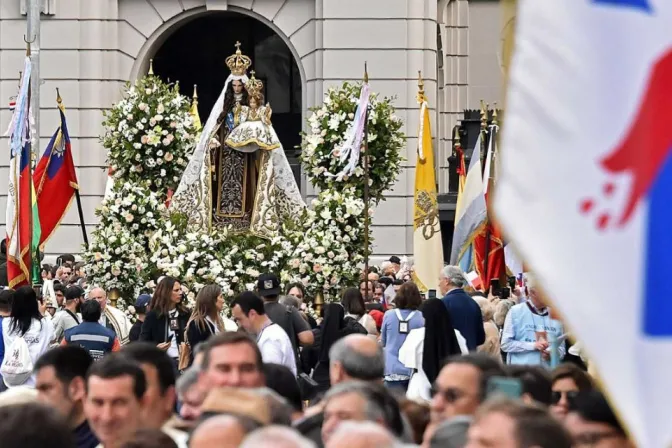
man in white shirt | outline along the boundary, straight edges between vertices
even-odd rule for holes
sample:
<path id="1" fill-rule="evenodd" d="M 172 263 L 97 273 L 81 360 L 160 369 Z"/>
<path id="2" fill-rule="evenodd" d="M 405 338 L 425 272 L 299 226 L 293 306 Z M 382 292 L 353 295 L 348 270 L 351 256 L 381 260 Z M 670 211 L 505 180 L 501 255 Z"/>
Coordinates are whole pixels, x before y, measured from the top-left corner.
<path id="1" fill-rule="evenodd" d="M 232 304 L 232 313 L 234 320 L 248 332 L 256 335 L 257 344 L 261 352 L 264 363 L 273 363 L 283 365 L 290 369 L 296 376 L 297 372 L 296 363 L 293 347 L 286 332 L 278 325 L 273 323 L 265 313 L 263 300 L 253 292 L 244 292 L 235 298 Z"/>
<path id="2" fill-rule="evenodd" d="M 107 328 L 112 329 L 116 334 L 119 341 L 122 346 L 129 342 L 129 335 L 131 324 L 129 320 L 123 312 L 108 304 L 106 291 L 103 288 L 95 287 L 88 294 L 87 300 L 95 299 L 100 303 L 102 312 L 99 323 Z"/>

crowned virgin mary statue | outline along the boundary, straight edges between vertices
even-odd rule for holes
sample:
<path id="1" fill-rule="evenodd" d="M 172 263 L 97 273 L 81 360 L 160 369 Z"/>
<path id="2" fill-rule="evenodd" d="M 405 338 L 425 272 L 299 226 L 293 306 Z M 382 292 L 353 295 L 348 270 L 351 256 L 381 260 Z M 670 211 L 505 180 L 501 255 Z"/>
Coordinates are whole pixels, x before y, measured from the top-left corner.
<path id="1" fill-rule="evenodd" d="M 235 53 L 225 60 L 231 73 L 202 131 L 199 142 L 187 166 L 170 206 L 171 211 L 185 214 L 193 230 L 206 231 L 229 228 L 237 232 L 246 232 L 265 237 L 276 236 L 282 221 L 298 217 L 305 206 L 284 151 L 271 122 L 272 111 L 269 104 L 264 105 L 263 84 L 253 76 L 248 79 L 247 72 L 251 64 L 251 59 L 241 53 L 239 42 Z"/>

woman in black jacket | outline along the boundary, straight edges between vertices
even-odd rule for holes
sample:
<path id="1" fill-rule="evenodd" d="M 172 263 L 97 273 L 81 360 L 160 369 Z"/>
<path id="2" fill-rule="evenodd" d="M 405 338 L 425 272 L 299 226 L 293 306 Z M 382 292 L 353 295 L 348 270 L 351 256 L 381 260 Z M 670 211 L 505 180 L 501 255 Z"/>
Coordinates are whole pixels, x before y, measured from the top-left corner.
<path id="1" fill-rule="evenodd" d="M 180 343 L 184 342 L 184 334 L 190 314 L 182 303 L 183 295 L 180 282 L 171 277 L 164 277 L 159 284 L 149 304 L 149 311 L 142 326 L 139 340 L 155 343 L 159 349 L 166 351 L 177 367 L 178 364 Z"/>
<path id="2" fill-rule="evenodd" d="M 220 314 L 224 304 L 224 299 L 221 292 L 221 288 L 216 285 L 207 285 L 200 290 L 196 298 L 196 303 L 192 314 L 187 325 L 187 340 L 193 352 L 194 348 L 200 343 L 204 342 L 211 336 L 224 331 L 224 324 Z"/>

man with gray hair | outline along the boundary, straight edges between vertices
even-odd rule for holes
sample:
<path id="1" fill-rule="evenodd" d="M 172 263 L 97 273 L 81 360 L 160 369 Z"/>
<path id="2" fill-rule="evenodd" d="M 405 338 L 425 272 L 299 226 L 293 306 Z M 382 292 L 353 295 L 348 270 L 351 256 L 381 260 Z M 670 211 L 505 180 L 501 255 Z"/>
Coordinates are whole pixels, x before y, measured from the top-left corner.
<path id="1" fill-rule="evenodd" d="M 445 266 L 440 273 L 439 284 L 440 292 L 443 297 L 442 300 L 450 313 L 454 328 L 460 332 L 466 340 L 469 351 L 476 351 L 477 347 L 485 342 L 485 336 L 484 325 L 481 310 L 478 304 L 463 289 L 467 282 L 463 272 L 459 266 Z"/>
<path id="2" fill-rule="evenodd" d="M 240 448 L 316 448 L 316 444 L 302 436 L 296 430 L 283 426 L 272 425 L 256 430 L 246 437 Z"/>
<path id="3" fill-rule="evenodd" d="M 339 340 L 333 344 L 329 352 L 330 366 L 330 381 L 332 386 L 342 382 L 354 380 L 379 382 L 383 380 L 384 372 L 384 354 L 380 345 L 366 335 L 356 334 L 351 334 Z"/>
<path id="4" fill-rule="evenodd" d="M 380 448 L 402 448 L 404 445 L 397 441 L 393 435 L 385 428 L 377 424 L 370 422 L 363 422 L 345 421 L 339 425 L 338 429 L 333 433 L 326 448 L 367 448 L 371 447 Z"/>
<path id="5" fill-rule="evenodd" d="M 324 399 L 324 422 L 322 428 L 322 440 L 326 444 L 343 421 L 374 422 L 388 429 L 397 437 L 403 436 L 404 428 L 401 412 L 397 402 L 382 385 L 373 384 L 359 381 L 350 381 L 333 386 L 327 393 Z"/>

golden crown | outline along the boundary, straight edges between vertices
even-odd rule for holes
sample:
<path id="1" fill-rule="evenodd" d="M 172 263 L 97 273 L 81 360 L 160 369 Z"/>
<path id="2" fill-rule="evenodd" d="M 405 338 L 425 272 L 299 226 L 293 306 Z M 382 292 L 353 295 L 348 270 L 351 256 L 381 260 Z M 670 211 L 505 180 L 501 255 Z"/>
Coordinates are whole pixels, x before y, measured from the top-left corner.
<path id="1" fill-rule="evenodd" d="M 226 64 L 229 68 L 232 74 L 238 76 L 245 75 L 252 62 L 248 56 L 244 56 L 240 50 L 241 43 L 236 41 L 236 53 L 230 56 L 226 60 Z"/>
<path id="2" fill-rule="evenodd" d="M 245 87 L 250 97 L 261 98 L 263 90 L 263 82 L 259 80 L 255 77 L 255 71 L 250 72 L 250 78 L 245 85 Z"/>

